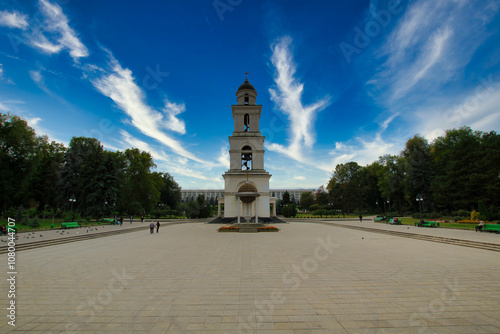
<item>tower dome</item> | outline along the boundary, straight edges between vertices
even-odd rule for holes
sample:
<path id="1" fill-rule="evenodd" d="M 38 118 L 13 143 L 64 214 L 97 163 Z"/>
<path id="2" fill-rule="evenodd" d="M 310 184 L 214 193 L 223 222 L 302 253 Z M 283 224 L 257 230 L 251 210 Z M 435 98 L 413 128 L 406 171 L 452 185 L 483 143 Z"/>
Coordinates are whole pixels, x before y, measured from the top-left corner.
<path id="1" fill-rule="evenodd" d="M 237 92 L 241 91 L 242 90 L 252 90 L 256 92 L 255 88 L 249 83 L 248 79 L 246 79 L 242 85 L 240 85 Z"/>
<path id="2" fill-rule="evenodd" d="M 236 93 L 237 99 L 239 105 L 255 105 L 256 102 L 257 92 L 252 84 L 250 84 L 247 78 L 246 78 L 243 84 L 240 85 Z"/>

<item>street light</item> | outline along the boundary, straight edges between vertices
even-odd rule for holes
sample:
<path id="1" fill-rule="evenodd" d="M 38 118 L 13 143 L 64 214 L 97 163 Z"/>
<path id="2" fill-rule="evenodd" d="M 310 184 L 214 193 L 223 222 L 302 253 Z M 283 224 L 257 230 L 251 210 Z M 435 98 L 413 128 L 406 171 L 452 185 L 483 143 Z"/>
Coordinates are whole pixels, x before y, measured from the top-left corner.
<path id="1" fill-rule="evenodd" d="M 344 205 L 342 204 L 344 204 L 343 201 L 343 197 L 341 194 L 340 198 L 341 204 L 341 210 L 343 217 L 344 218 L 345 218 L 345 214 L 343 210 Z"/>
<path id="2" fill-rule="evenodd" d="M 420 216 L 421 220 L 423 219 L 422 206 L 422 204 L 423 198 L 421 194 L 418 194 L 416 200 L 419 204 Z"/>
<path id="3" fill-rule="evenodd" d="M 388 197 L 387 202 L 389 205 L 389 213 L 392 214 L 391 203 L 390 204 L 390 200 Z"/>
<path id="4" fill-rule="evenodd" d="M 106 199 L 104 201 L 104 205 L 103 216 L 102 223 L 104 223 L 105 214 L 106 206 L 108 203 Z"/>
<path id="5" fill-rule="evenodd" d="M 377 208 L 377 213 L 380 214 L 379 203 L 378 198 L 376 202 Z"/>
<path id="6" fill-rule="evenodd" d="M 76 199 L 73 193 L 69 200 L 71 203 L 71 216 L 72 216 L 71 220 L 74 220 L 73 213 L 73 203 L 76 202 Z"/>

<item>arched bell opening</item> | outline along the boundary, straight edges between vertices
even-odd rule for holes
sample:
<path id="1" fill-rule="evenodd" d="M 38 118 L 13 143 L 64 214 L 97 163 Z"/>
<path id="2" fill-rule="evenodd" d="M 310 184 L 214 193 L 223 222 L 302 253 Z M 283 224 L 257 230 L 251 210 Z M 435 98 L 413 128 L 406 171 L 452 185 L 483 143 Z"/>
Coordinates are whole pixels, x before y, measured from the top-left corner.
<path id="1" fill-rule="evenodd" d="M 252 168 L 252 149 L 251 147 L 247 145 L 242 148 L 241 161 L 242 170 L 251 170 Z"/>

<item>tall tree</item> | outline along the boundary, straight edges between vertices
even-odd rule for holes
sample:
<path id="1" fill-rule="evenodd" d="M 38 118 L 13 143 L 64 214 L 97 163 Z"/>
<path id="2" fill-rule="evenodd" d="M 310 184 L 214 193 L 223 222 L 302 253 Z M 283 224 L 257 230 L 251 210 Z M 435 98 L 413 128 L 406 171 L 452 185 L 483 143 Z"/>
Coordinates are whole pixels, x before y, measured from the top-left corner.
<path id="1" fill-rule="evenodd" d="M 405 186 L 406 198 L 408 202 L 414 209 L 414 211 L 418 211 L 418 205 L 415 198 L 419 195 L 424 199 L 424 205 L 429 205 L 432 201 L 431 183 L 433 179 L 434 175 L 433 160 L 429 143 L 422 136 L 416 135 L 407 141 L 405 148 L 402 153 L 405 163 Z"/>
<path id="2" fill-rule="evenodd" d="M 300 200 L 300 204 L 304 210 L 309 210 L 310 206 L 314 204 L 314 197 L 312 193 L 310 192 L 303 192 L 301 195 Z"/>
<path id="3" fill-rule="evenodd" d="M 32 198 L 32 194 L 29 190 L 32 178 L 35 172 L 37 161 L 37 153 L 40 148 L 42 139 L 36 136 L 35 132 L 32 128 L 28 126 L 27 122 L 19 117 L 6 114 L 0 113 L 0 210 L 2 212 L 10 206 L 29 205 Z"/>
<path id="4" fill-rule="evenodd" d="M 445 136 L 437 138 L 432 145 L 433 155 L 436 166 L 436 176 L 431 184 L 431 186 L 436 204 L 441 210 L 451 211 L 461 209 L 466 209 L 470 211 L 477 207 L 478 194 L 484 191 L 486 184 L 474 181 L 482 178 L 477 176 L 484 171 L 477 165 L 481 158 L 481 144 L 480 139 L 482 135 L 478 132 L 473 132 L 469 127 L 465 127 L 458 129 L 447 130 Z"/>

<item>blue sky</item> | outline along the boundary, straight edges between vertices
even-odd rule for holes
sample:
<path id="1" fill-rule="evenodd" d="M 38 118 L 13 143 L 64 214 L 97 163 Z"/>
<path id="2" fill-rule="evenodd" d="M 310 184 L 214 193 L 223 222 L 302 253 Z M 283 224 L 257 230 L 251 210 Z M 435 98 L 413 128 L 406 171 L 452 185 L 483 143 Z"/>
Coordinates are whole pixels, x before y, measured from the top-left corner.
<path id="1" fill-rule="evenodd" d="M 236 103 L 235 92 L 249 71 L 248 79 L 258 92 L 257 103 L 262 104 L 261 131 L 266 137 L 265 167 L 272 175 L 271 188 L 315 188 L 326 184 L 337 164 L 353 161 L 365 166 L 385 154 L 399 154 L 408 138 L 420 134 L 430 140 L 445 134 L 443 130 L 467 125 L 481 131 L 500 131 L 500 1 L 436 0 L 405 1 L 389 0 L 356 1 L 236 0 L 108 1 L 40 0 L 36 1 L 0 1 L 0 110 L 24 117 L 37 132 L 67 145 L 73 136 L 96 137 L 108 150 L 123 150 L 132 147 L 151 152 L 159 171 L 169 172 L 184 189 L 223 189 L 222 174 L 229 168 L 228 137 L 234 128 L 230 105 Z"/>

